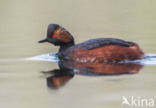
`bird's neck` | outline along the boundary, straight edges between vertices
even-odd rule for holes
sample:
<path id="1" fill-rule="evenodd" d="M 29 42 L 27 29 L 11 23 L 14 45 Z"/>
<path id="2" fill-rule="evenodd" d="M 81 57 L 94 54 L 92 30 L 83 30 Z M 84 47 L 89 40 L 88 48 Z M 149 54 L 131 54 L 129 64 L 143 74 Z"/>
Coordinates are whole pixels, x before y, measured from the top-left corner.
<path id="1" fill-rule="evenodd" d="M 75 45 L 74 41 L 71 42 L 66 44 L 61 45 L 59 49 L 59 53 L 63 53 L 64 52 L 69 48 Z"/>

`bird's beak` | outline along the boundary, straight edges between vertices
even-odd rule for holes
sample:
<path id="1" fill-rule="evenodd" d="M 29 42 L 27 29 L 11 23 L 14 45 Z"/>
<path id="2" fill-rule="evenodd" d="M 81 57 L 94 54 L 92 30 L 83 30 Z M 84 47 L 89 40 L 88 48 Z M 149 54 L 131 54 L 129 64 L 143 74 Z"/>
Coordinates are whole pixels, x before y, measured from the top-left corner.
<path id="1" fill-rule="evenodd" d="M 48 39 L 46 38 L 37 42 L 40 42 L 38 43 L 48 42 Z"/>

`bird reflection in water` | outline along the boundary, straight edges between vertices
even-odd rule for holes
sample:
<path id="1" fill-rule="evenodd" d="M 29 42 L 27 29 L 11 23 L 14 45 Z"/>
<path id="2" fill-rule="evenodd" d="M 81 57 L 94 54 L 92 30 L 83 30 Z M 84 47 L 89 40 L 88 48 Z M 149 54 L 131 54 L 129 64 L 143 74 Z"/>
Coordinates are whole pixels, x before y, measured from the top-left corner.
<path id="1" fill-rule="evenodd" d="M 116 75 L 131 74 L 135 74 L 139 72 L 143 67 L 143 65 L 134 63 L 80 63 L 68 61 L 60 61 L 58 64 L 60 69 L 56 69 L 48 71 L 44 71 L 43 74 L 50 74 L 51 76 L 47 78 L 47 86 L 50 88 L 57 89 L 61 87 L 66 84 L 69 80 L 73 78 L 75 74 L 76 76 L 77 74 L 81 75 L 94 76 L 99 76 Z"/>

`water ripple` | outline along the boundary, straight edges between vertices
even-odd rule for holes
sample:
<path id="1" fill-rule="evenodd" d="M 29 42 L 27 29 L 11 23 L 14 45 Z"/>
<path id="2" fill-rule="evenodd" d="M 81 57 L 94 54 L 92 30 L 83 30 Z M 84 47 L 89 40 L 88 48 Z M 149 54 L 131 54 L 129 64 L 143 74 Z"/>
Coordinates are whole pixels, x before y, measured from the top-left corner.
<path id="1" fill-rule="evenodd" d="M 59 60 L 56 54 L 57 53 L 51 53 L 49 54 L 45 54 L 41 55 L 28 58 L 27 59 L 27 60 L 38 61 L 45 61 L 56 62 L 56 64 Z"/>
<path id="2" fill-rule="evenodd" d="M 147 54 L 143 59 L 140 60 L 136 60 L 132 62 L 140 63 L 144 65 L 156 65 L 156 54 Z"/>
<path id="3" fill-rule="evenodd" d="M 56 62 L 56 64 L 59 60 L 57 56 L 56 57 L 56 53 L 52 53 L 48 54 L 45 54 L 41 55 L 28 58 L 27 59 L 27 60 L 40 61 L 45 61 Z M 156 54 L 147 54 L 143 59 L 130 61 L 126 61 L 126 63 L 131 63 L 129 62 L 134 63 L 139 63 L 145 65 L 156 65 Z"/>

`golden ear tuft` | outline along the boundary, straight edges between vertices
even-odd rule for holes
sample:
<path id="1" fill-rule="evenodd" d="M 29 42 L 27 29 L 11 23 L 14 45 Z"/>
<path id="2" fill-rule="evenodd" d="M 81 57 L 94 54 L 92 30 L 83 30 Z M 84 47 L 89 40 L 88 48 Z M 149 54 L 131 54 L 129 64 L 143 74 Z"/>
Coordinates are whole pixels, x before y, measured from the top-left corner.
<path id="1" fill-rule="evenodd" d="M 54 32 L 55 38 L 56 38 L 65 43 L 67 43 L 73 40 L 71 39 L 73 38 L 71 34 L 63 28 L 59 28 Z"/>

